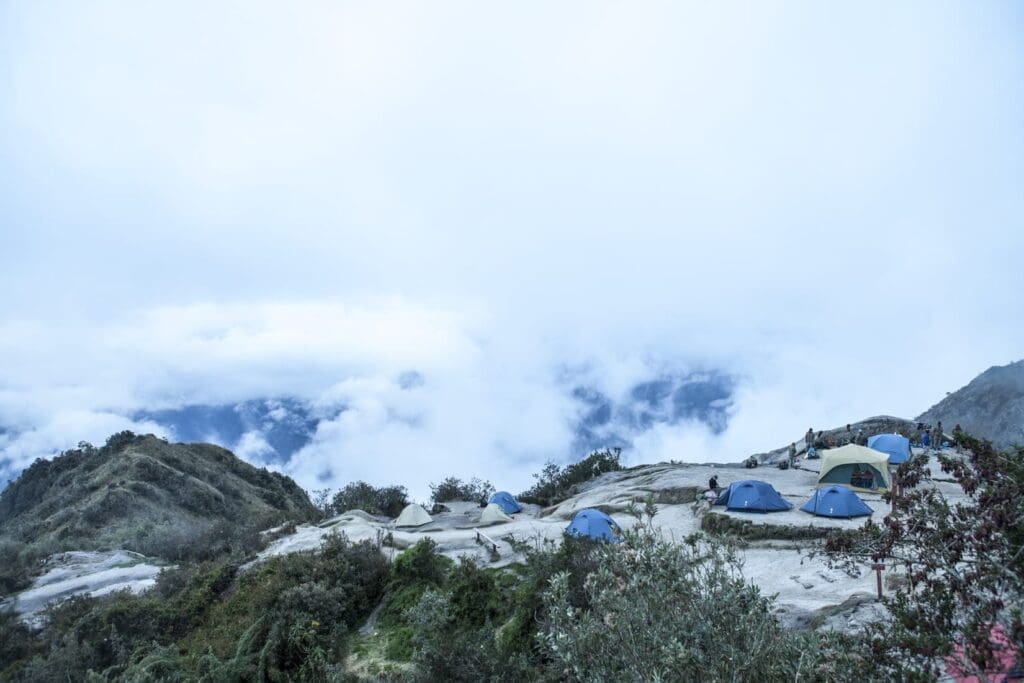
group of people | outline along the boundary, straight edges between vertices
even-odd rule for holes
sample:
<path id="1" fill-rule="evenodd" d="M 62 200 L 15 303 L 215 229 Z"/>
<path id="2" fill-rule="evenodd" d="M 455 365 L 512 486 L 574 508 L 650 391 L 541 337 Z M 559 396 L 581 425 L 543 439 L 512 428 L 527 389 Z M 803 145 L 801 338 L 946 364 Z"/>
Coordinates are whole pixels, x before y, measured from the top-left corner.
<path id="1" fill-rule="evenodd" d="M 862 470 L 860 465 L 856 465 L 851 473 L 850 484 L 854 487 L 865 488 L 869 489 L 874 488 L 874 474 L 871 469 L 865 464 Z"/>
<path id="2" fill-rule="evenodd" d="M 918 442 L 925 447 L 942 448 L 945 438 L 941 421 L 938 421 L 933 427 L 921 422 L 917 423 Z M 962 430 L 958 423 L 953 430 L 954 437 L 959 434 Z"/>

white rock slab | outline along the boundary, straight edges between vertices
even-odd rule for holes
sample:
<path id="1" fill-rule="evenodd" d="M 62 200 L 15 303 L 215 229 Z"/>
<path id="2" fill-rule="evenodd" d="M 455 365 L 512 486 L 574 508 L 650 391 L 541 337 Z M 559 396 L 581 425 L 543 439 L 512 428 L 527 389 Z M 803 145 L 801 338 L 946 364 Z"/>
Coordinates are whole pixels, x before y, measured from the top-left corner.
<path id="1" fill-rule="evenodd" d="M 139 594 L 155 585 L 156 579 L 163 567 L 153 564 L 145 556 L 124 550 L 102 552 L 96 551 L 72 551 L 51 556 L 45 563 L 46 572 L 34 580 L 31 587 L 13 596 L 3 604 L 29 620 L 49 603 L 78 595 L 103 596 L 119 590 L 127 590 Z"/>

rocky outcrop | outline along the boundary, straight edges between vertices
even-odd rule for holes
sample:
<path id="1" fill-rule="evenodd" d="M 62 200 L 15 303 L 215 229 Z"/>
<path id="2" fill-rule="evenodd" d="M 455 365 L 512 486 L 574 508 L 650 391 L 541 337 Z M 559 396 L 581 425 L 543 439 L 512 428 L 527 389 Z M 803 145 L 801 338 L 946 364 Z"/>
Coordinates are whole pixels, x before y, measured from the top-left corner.
<path id="1" fill-rule="evenodd" d="M 954 392 L 919 416 L 916 420 L 930 424 L 942 421 L 944 430 L 949 433 L 957 423 L 970 435 L 990 440 L 997 447 L 1006 448 L 1013 444 L 1024 444 L 1024 359 L 1007 365 L 989 368 L 964 387 Z"/>
<path id="2" fill-rule="evenodd" d="M 210 444 L 172 444 L 152 436 L 137 436 L 126 431 L 111 438 L 105 446 L 97 449 L 87 444 L 49 460 L 38 460 L 0 493 L 0 567 L 0 574 L 12 557 L 46 557 L 58 552 L 126 549 L 176 561 L 190 546 L 216 541 L 219 531 L 309 519 L 317 515 L 305 492 L 288 477 L 251 466 L 224 449 Z"/>

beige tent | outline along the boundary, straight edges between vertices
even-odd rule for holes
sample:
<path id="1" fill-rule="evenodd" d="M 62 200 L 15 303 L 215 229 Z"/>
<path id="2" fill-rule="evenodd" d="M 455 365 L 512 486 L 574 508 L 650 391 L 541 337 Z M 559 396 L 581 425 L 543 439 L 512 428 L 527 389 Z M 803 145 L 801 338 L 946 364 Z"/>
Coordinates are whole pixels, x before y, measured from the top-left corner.
<path id="1" fill-rule="evenodd" d="M 888 454 L 858 445 L 851 444 L 837 448 L 822 451 L 819 476 L 817 484 L 818 487 L 836 484 L 841 484 L 858 491 L 881 492 L 891 490 L 891 480 L 888 464 Z"/>
<path id="2" fill-rule="evenodd" d="M 395 527 L 418 527 L 429 523 L 433 520 L 421 505 L 413 503 L 406 506 L 396 520 Z"/>
<path id="3" fill-rule="evenodd" d="M 487 505 L 482 512 L 479 521 L 479 525 L 490 525 L 514 521 L 511 517 L 503 511 L 499 505 L 493 503 Z"/>

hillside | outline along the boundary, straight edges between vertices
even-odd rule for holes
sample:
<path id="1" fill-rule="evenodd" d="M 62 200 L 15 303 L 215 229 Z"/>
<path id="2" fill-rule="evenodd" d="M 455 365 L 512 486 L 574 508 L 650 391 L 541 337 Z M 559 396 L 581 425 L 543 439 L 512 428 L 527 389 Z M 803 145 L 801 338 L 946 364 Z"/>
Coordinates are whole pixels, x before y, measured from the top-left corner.
<path id="1" fill-rule="evenodd" d="M 940 420 L 948 433 L 957 423 L 969 434 L 992 441 L 998 447 L 1004 448 L 1016 443 L 1024 443 L 1024 359 L 1004 366 L 991 367 L 962 388 L 951 394 L 918 417 L 918 421 L 934 424 Z"/>
<path id="2" fill-rule="evenodd" d="M 38 460 L 7 486 L 0 498 L 0 564 L 22 563 L 67 550 L 106 550 L 123 549 L 172 560 L 189 555 L 197 544 L 211 545 L 241 529 L 258 529 L 286 520 L 303 520 L 315 513 L 304 491 L 288 477 L 248 465 L 223 448 L 207 444 L 171 444 L 152 436 L 136 436 L 127 432 L 113 436 L 102 449 L 85 445 L 50 460 Z"/>

